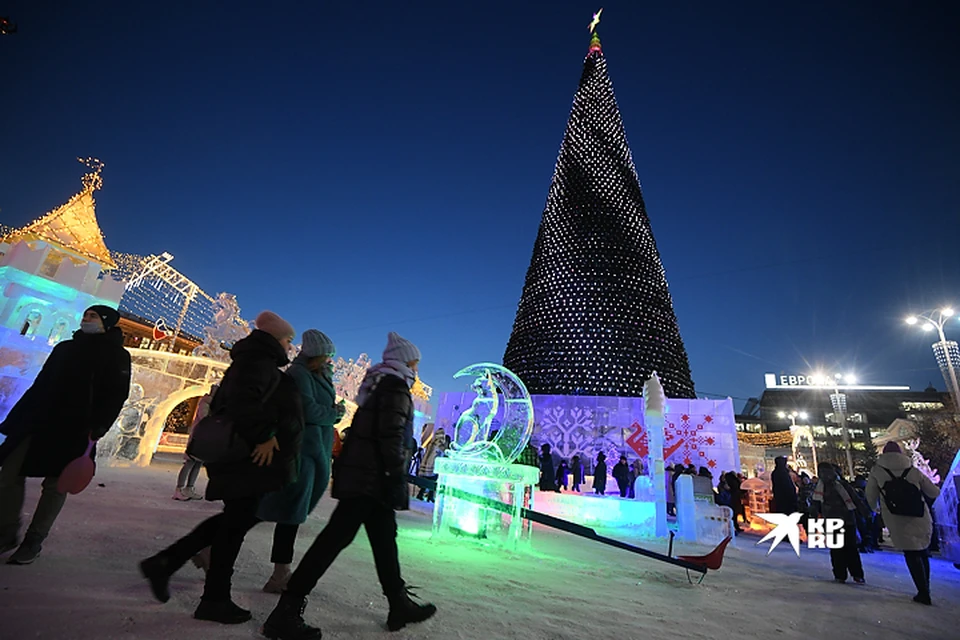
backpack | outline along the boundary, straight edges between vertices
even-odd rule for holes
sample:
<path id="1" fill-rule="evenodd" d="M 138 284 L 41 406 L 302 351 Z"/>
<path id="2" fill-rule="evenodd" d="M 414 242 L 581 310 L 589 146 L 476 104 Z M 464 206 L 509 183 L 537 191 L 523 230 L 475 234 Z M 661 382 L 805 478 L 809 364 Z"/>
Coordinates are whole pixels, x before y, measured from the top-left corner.
<path id="1" fill-rule="evenodd" d="M 880 487 L 880 492 L 890 513 L 897 515 L 915 517 L 923 517 L 925 512 L 925 502 L 920 488 L 906 479 L 907 475 L 913 467 L 906 468 L 899 477 L 894 475 L 888 468 L 880 467 L 892 478 Z"/>

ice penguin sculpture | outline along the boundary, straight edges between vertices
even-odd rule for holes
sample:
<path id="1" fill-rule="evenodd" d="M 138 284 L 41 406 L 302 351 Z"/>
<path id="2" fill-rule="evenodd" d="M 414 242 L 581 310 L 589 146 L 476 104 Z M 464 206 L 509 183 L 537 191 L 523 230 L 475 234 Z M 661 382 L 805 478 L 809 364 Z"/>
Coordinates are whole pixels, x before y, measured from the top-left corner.
<path id="1" fill-rule="evenodd" d="M 649 466 L 652 471 L 653 479 L 653 492 L 655 503 L 656 523 L 655 533 L 656 537 L 667 537 L 668 533 L 666 506 L 666 484 L 663 453 L 664 447 L 664 432 L 666 405 L 665 393 L 655 370 L 644 384 L 643 394 L 644 402 L 644 420 L 649 440 Z"/>

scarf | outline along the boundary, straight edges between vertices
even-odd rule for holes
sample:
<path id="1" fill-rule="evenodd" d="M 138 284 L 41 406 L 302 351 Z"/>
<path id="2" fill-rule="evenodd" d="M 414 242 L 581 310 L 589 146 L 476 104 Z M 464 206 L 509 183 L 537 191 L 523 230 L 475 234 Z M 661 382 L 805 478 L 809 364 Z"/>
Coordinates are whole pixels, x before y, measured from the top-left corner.
<path id="1" fill-rule="evenodd" d="M 405 381 L 408 387 L 412 386 L 416 380 L 416 374 L 403 362 L 392 360 L 387 360 L 372 366 L 368 369 L 362 382 L 356 398 L 356 402 L 358 406 L 363 406 L 368 398 L 382 378 L 386 375 L 393 375 L 400 378 Z"/>
<path id="2" fill-rule="evenodd" d="M 847 510 L 852 511 L 856 510 L 856 506 L 851 497 L 842 483 L 834 480 L 833 485 L 838 494 L 841 498 Z M 818 482 L 813 494 L 813 501 L 818 501 L 823 504 L 825 491 L 826 487 L 824 482 L 821 478 Z"/>

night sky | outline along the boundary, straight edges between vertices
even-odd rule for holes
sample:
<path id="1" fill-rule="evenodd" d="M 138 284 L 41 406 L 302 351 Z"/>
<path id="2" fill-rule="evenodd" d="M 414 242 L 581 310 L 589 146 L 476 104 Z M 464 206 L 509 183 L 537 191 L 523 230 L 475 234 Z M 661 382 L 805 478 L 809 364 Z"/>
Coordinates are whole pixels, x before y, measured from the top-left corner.
<path id="1" fill-rule="evenodd" d="M 175 266 L 209 292 L 236 293 L 246 318 L 270 307 L 300 330 L 316 326 L 330 335 L 345 358 L 367 351 L 377 360 L 388 330 L 396 330 L 421 347 L 423 380 L 441 391 L 461 388 L 451 375 L 470 362 L 502 360 L 589 37 L 587 25 L 597 6 L 580 2 L 364 2 L 322 3 L 50 2 L 26 0 L 0 3 L 20 32 L 0 38 L 0 222 L 19 227 L 63 202 L 80 188 L 79 156 L 97 156 L 106 163 L 97 214 L 110 249 L 138 254 L 173 253 Z M 636 2 L 607 0 L 599 31 L 699 393 L 744 398 L 761 393 L 764 372 L 806 373 L 817 365 L 855 371 L 864 383 L 944 386 L 930 350 L 930 336 L 902 323 L 906 313 L 960 301 L 960 5 L 954 2 Z M 954 321 L 947 336 L 960 340 L 960 322 Z"/>

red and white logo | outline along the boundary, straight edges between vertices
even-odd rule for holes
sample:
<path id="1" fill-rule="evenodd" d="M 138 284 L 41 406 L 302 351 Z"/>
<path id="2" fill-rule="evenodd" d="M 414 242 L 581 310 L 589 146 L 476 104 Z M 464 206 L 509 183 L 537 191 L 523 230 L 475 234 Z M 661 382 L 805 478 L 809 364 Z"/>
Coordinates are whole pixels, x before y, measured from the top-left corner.
<path id="1" fill-rule="evenodd" d="M 169 331 L 162 316 L 155 323 L 153 330 L 153 338 L 156 342 L 173 336 L 173 332 Z"/>

